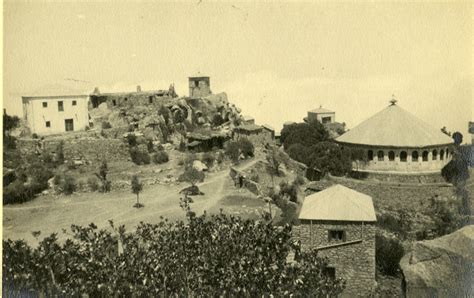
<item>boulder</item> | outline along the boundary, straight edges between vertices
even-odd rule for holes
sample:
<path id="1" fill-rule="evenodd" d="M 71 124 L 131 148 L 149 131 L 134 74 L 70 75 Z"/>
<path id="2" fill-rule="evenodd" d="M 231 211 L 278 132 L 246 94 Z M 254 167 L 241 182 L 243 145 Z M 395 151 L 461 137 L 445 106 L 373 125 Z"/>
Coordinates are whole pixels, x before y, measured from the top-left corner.
<path id="1" fill-rule="evenodd" d="M 207 171 L 208 169 L 208 167 L 202 162 L 198 160 L 194 160 L 196 161 L 193 161 L 193 168 L 197 170 L 198 171 Z"/>
<path id="2" fill-rule="evenodd" d="M 448 235 L 431 240 L 416 242 L 413 246 L 413 250 L 402 258 L 400 265 L 403 271 L 404 281 L 404 290 L 407 297 L 472 297 L 474 294 L 474 286 L 472 273 L 474 262 L 474 225 L 469 225 Z"/>

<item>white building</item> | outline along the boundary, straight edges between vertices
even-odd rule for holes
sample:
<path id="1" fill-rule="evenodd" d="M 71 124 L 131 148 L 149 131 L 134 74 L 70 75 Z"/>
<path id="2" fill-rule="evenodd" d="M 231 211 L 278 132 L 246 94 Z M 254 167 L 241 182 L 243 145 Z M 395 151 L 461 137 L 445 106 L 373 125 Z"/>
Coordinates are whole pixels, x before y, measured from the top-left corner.
<path id="1" fill-rule="evenodd" d="M 307 122 L 318 121 L 323 124 L 334 123 L 335 121 L 335 112 L 324 108 L 323 109 L 321 105 L 319 108 L 308 111 L 307 120 L 309 121 Z"/>
<path id="2" fill-rule="evenodd" d="M 66 95 L 62 96 L 26 96 L 22 97 L 23 111 L 24 118 L 30 129 L 31 133 L 35 133 L 39 135 L 46 135 L 74 131 L 84 130 L 89 124 L 88 104 L 89 100 L 89 95 Z"/>

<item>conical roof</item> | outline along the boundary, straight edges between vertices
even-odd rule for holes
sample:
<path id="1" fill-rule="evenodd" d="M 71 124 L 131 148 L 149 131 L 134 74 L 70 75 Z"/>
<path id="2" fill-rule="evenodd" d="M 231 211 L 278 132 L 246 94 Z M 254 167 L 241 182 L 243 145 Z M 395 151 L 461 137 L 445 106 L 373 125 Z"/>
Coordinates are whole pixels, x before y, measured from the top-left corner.
<path id="1" fill-rule="evenodd" d="M 376 217 L 373 204 L 371 197 L 341 185 L 337 184 L 326 189 L 320 192 L 315 193 L 306 197 L 304 201 L 299 215 L 299 219 L 314 220 L 347 221 L 359 221 L 372 222 L 376 221 Z"/>
<path id="2" fill-rule="evenodd" d="M 407 111 L 392 103 L 391 105 L 342 135 L 335 140 L 339 142 L 346 143 L 379 146 L 404 147 L 424 147 L 436 145 L 443 145 L 453 143 L 453 140 L 438 129 L 434 128 L 425 122 L 419 119 Z"/>

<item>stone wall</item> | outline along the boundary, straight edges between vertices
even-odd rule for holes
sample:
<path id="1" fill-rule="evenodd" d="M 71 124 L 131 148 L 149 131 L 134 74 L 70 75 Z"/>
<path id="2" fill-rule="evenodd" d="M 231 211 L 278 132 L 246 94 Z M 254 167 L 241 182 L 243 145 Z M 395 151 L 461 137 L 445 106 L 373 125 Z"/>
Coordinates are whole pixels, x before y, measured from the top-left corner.
<path id="1" fill-rule="evenodd" d="M 18 148 L 23 156 L 35 153 L 39 153 L 45 150 L 52 153 L 56 151 L 58 145 L 62 140 L 64 143 L 64 151 L 65 159 L 80 159 L 92 163 L 96 163 L 100 162 L 104 159 L 111 161 L 128 160 L 129 154 L 128 146 L 123 139 L 117 139 L 91 138 L 68 138 L 62 139 L 58 138 L 41 140 L 37 139 L 23 139 L 18 141 Z"/>
<path id="2" fill-rule="evenodd" d="M 329 266 L 335 268 L 336 277 L 346 279 L 346 286 L 342 296 L 360 296 L 364 297 L 369 296 L 374 292 L 376 286 L 375 277 L 376 266 L 375 259 L 375 228 L 374 223 L 325 221 L 305 221 L 298 225 L 293 227 L 293 236 L 302 242 L 302 250 L 317 249 L 319 256 L 328 258 Z M 329 230 L 341 230 L 345 232 L 345 241 L 329 241 L 328 236 Z"/>
<path id="3" fill-rule="evenodd" d="M 267 144 L 272 144 L 274 141 L 271 132 L 267 130 L 263 129 L 259 131 L 253 131 L 245 133 L 241 132 L 234 131 L 233 134 L 233 140 L 238 140 L 243 138 L 247 138 L 254 146 L 258 147 L 262 147 L 266 145 Z"/>

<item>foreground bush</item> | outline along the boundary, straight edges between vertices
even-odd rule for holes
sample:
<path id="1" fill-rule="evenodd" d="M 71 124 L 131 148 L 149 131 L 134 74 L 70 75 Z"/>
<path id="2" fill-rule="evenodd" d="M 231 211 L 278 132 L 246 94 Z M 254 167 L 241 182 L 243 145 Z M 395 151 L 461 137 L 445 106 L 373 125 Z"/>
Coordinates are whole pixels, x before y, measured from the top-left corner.
<path id="1" fill-rule="evenodd" d="M 188 208 L 186 221 L 169 222 L 165 220 L 156 225 L 141 223 L 134 232 L 126 233 L 123 225 L 117 229 L 111 224 L 115 232 L 111 232 L 107 229 L 99 230 L 92 224 L 87 227 L 72 226 L 73 239 L 60 244 L 55 233 L 43 239 L 37 248 L 30 247 L 22 240 L 3 240 L 3 265 L 4 282 L 3 289 L 7 296 L 21 293 L 27 296 L 80 296 L 86 293 L 89 297 L 194 296 L 248 296 L 253 297 L 265 295 L 288 296 L 292 294 L 296 296 L 333 297 L 341 293 L 345 283 L 340 279 L 332 279 L 325 275 L 326 262 L 316 257 L 315 253 L 301 253 L 299 245 L 291 239 L 291 227 L 287 225 L 280 229 L 268 223 L 256 222 L 222 214 L 209 217 L 205 215 L 196 217 Z M 287 263 L 286 258 L 291 251 L 295 251 L 295 264 Z M 182 204 L 185 209 L 187 203 L 183 199 Z"/>
<path id="2" fill-rule="evenodd" d="M 151 159 L 146 145 L 142 144 L 143 145 L 134 146 L 130 148 L 130 155 L 132 162 L 133 162 L 138 165 L 149 164 L 150 164 Z"/>
<path id="3" fill-rule="evenodd" d="M 159 164 L 165 163 L 169 161 L 169 157 L 167 153 L 164 151 L 158 151 L 152 155 L 152 159 L 154 163 Z"/>

